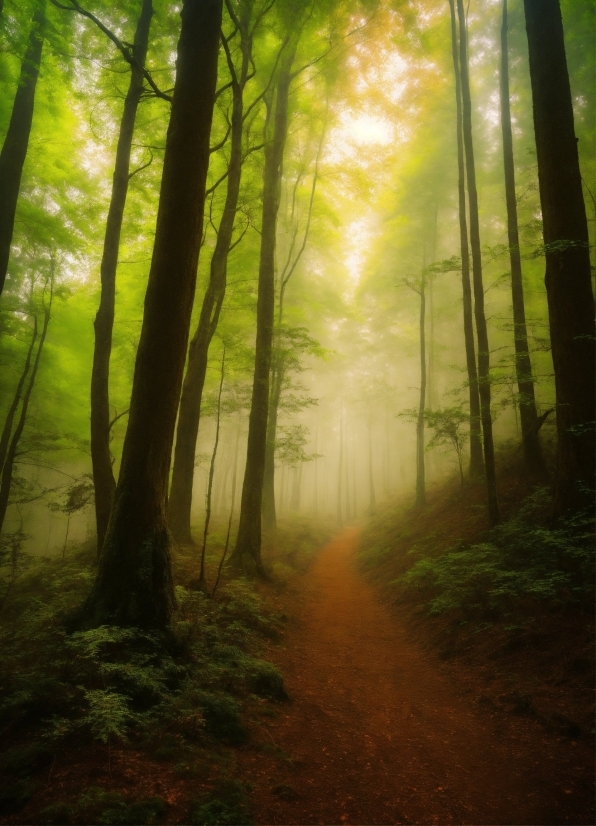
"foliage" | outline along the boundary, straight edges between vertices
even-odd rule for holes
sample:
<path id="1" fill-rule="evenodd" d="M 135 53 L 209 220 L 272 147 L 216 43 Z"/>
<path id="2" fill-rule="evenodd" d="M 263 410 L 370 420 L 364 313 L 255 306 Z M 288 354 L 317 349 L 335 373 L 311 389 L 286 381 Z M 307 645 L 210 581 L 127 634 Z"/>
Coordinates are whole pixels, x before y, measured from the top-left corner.
<path id="1" fill-rule="evenodd" d="M 455 450 L 457 458 L 461 479 L 463 486 L 463 476 L 462 459 L 469 422 L 469 417 L 461 407 L 450 407 L 437 410 L 424 410 L 424 421 L 433 434 L 426 446 L 427 450 L 442 446 L 447 446 Z"/>
<path id="2" fill-rule="evenodd" d="M 286 698 L 282 676 L 272 664 L 258 657 L 259 641 L 275 634 L 279 622 L 269 613 L 249 582 L 240 580 L 223 585 L 216 602 L 201 593 L 177 586 L 178 609 L 169 638 L 137 629 L 106 626 L 67 635 L 63 623 L 80 599 L 80 590 L 86 588 L 92 572 L 84 554 L 63 562 L 34 561 L 12 590 L 11 599 L 6 603 L 0 633 L 0 687 L 1 691 L 0 722 L 8 739 L 5 748 L 15 741 L 29 744 L 23 749 L 12 747 L 0 755 L 4 776 L 11 778 L 10 790 L 0 802 L 5 811 L 18 810 L 36 789 L 30 777 L 49 761 L 56 750 L 73 743 L 97 742 L 108 746 L 128 742 L 136 748 L 149 747 L 164 758 L 178 760 L 189 748 L 212 748 L 216 743 L 239 744 L 248 737 L 242 714 L 244 700 L 251 694 L 275 702 Z M 48 812 L 46 822 L 75 823 L 88 812 L 96 823 L 139 823 L 161 822 L 163 809 L 134 803 L 117 796 L 112 800 L 90 802 L 82 799 Z"/>
<path id="3" fill-rule="evenodd" d="M 438 614 L 459 608 L 469 618 L 505 616 L 520 610 L 524 600 L 543 602 L 552 605 L 569 605 L 586 606 L 590 600 L 594 582 L 593 549 L 593 515 L 584 512 L 553 527 L 546 525 L 544 519 L 549 503 L 549 491 L 540 489 L 527 499 L 514 517 L 492 530 L 484 542 L 455 549 L 435 558 L 429 557 L 418 560 L 400 581 L 410 588 L 417 588 L 429 595 L 428 604 L 431 613 Z"/>
<path id="4" fill-rule="evenodd" d="M 228 780 L 217 787 L 208 798 L 193 805 L 190 812 L 189 821 L 192 826 L 251 826 L 253 822 L 244 804 L 245 787 L 236 781 Z"/>
<path id="5" fill-rule="evenodd" d="M 118 792 L 108 791 L 100 787 L 92 786 L 71 802 L 56 802 L 45 808 L 40 815 L 44 824 L 67 824 L 85 822 L 92 822 L 106 826 L 123 826 L 137 824 L 153 824 L 162 823 L 167 810 L 167 804 L 159 797 L 131 801 Z"/>

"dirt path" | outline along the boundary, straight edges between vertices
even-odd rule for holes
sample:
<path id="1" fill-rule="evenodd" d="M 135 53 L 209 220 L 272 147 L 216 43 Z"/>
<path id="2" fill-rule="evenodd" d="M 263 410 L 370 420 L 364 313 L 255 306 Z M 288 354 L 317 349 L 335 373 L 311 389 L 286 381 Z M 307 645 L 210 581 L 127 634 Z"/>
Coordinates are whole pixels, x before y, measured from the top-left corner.
<path id="1" fill-rule="evenodd" d="M 294 615 L 282 646 L 271 649 L 268 656 L 282 667 L 291 702 L 281 707 L 279 716 L 263 723 L 267 733 L 261 748 L 239 752 L 240 773 L 253 784 L 252 809 L 258 824 L 526 824 L 593 823 L 592 794 L 588 784 L 590 753 L 586 745 L 542 734 L 535 722 L 494 717 L 474 708 L 470 700 L 459 694 L 432 656 L 416 648 L 352 563 L 357 532 L 348 529 L 323 550 L 305 578 L 305 590 L 294 598 L 290 609 Z"/>

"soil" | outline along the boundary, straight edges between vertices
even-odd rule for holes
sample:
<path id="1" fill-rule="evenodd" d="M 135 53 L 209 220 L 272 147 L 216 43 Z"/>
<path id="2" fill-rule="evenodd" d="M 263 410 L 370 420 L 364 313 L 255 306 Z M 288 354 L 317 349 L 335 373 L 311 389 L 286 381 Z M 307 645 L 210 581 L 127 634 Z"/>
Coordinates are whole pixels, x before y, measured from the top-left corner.
<path id="1" fill-rule="evenodd" d="M 453 664 L 446 664 L 413 637 L 407 623 L 380 600 L 373 586 L 358 573 L 354 561 L 358 532 L 349 528 L 325 547 L 292 594 L 284 593 L 280 604 L 290 617 L 282 645 L 272 646 L 266 656 L 281 668 L 290 698 L 276 716 L 263 719 L 255 729 L 253 746 L 237 750 L 239 776 L 251 784 L 250 804 L 256 824 L 594 824 L 593 751 L 586 738 L 573 739 L 551 735 L 536 720 L 481 706 L 465 680 L 458 682 Z"/>

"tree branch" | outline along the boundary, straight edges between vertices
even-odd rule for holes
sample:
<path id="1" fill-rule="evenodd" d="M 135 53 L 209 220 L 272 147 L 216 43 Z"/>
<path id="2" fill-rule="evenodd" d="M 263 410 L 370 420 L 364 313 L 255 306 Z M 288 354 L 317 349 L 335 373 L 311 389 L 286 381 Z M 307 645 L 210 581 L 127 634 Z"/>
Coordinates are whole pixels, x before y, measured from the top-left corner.
<path id="1" fill-rule="evenodd" d="M 145 79 L 148 83 L 156 97 L 172 102 L 172 96 L 159 89 L 155 82 L 146 68 L 138 63 L 135 58 L 130 44 L 123 42 L 103 23 L 92 13 L 85 9 L 75 0 L 69 0 L 70 5 L 66 5 L 56 0 L 49 0 L 53 5 L 58 8 L 65 11 L 77 12 L 90 20 L 110 39 L 121 53 L 123 57 L 130 66 L 141 70 Z"/>

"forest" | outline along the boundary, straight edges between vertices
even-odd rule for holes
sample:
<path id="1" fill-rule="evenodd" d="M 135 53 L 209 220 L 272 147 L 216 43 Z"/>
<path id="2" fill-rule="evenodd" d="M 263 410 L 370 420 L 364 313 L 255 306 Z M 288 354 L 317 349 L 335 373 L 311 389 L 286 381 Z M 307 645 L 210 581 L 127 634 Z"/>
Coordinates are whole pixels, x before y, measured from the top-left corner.
<path id="1" fill-rule="evenodd" d="M 589 824 L 594 822 L 594 615 L 596 112 L 596 8 L 588 0 L 49 0 L 0 0 L 0 824 Z"/>

